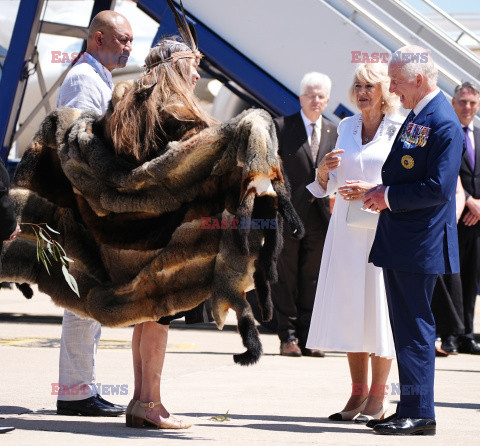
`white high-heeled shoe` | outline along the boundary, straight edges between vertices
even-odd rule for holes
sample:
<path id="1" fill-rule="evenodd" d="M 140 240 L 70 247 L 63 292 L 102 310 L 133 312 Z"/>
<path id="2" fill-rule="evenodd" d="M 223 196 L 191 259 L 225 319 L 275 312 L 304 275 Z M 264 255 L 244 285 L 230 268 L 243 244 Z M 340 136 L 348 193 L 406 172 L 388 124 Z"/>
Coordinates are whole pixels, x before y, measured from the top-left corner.
<path id="1" fill-rule="evenodd" d="M 329 419 L 333 421 L 349 421 L 354 420 L 361 411 L 365 408 L 367 401 L 367 397 L 361 404 L 361 405 L 356 408 L 349 411 L 346 411 L 335 413 L 329 416 Z"/>
<path id="2" fill-rule="evenodd" d="M 383 419 L 388 409 L 390 404 L 389 401 L 384 401 L 382 405 L 381 410 L 377 413 L 373 415 L 368 415 L 361 413 L 355 418 L 355 423 L 366 423 L 371 420 L 376 420 Z"/>

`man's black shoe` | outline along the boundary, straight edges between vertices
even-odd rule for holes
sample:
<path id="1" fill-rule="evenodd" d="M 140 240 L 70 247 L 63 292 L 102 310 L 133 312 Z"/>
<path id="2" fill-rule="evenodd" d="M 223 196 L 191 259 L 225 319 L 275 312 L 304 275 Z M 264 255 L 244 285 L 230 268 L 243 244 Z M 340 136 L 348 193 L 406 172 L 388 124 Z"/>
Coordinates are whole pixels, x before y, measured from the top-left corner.
<path id="1" fill-rule="evenodd" d="M 383 424 L 388 422 L 392 420 L 397 417 L 397 414 L 395 413 L 391 415 L 384 419 L 375 419 L 369 420 L 366 424 L 367 427 L 372 428 L 379 424 Z"/>
<path id="2" fill-rule="evenodd" d="M 445 351 L 446 353 L 451 354 L 458 354 L 458 347 L 456 341 L 450 338 L 445 338 L 447 339 L 442 340 L 441 349 Z"/>
<path id="3" fill-rule="evenodd" d="M 120 405 L 115 404 L 108 401 L 103 398 L 102 398 L 100 394 L 97 394 L 96 397 L 97 400 L 103 404 L 120 410 L 126 411 L 126 406 Z"/>
<path id="4" fill-rule="evenodd" d="M 96 396 L 92 396 L 92 397 L 85 399 L 73 401 L 65 401 L 57 400 L 57 415 L 72 415 L 95 416 L 103 416 L 112 417 L 121 415 L 124 413 L 124 409 L 120 409 L 106 405 L 99 401 Z"/>
<path id="5" fill-rule="evenodd" d="M 434 418 L 416 418 L 398 417 L 388 422 L 376 425 L 372 430 L 376 433 L 387 435 L 436 435 L 436 422 Z"/>
<path id="6" fill-rule="evenodd" d="M 458 351 L 460 353 L 464 353 L 476 355 L 480 355 L 480 346 L 476 343 L 474 339 L 465 339 L 463 340 L 462 340 L 459 346 Z"/>
<path id="7" fill-rule="evenodd" d="M 5 426 L 0 426 L 0 434 L 6 433 L 11 431 L 15 430 L 15 427 Z"/>

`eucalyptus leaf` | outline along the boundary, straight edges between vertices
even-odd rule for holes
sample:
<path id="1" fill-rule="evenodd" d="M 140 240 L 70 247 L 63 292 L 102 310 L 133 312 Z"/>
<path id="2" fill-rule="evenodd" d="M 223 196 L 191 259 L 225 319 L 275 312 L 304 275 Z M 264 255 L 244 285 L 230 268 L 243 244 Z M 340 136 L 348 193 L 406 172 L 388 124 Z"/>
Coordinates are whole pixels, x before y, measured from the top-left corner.
<path id="1" fill-rule="evenodd" d="M 50 231 L 57 234 L 59 234 L 61 233 L 57 231 L 50 227 L 49 225 L 45 223 L 46 228 Z"/>
<path id="2" fill-rule="evenodd" d="M 62 272 L 67 283 L 72 290 L 79 297 L 80 297 L 78 289 L 78 286 L 74 278 L 69 272 L 65 265 L 62 265 Z"/>
<path id="3" fill-rule="evenodd" d="M 67 266 L 67 262 L 73 263 L 73 260 L 66 256 L 66 252 L 62 246 L 56 240 L 55 241 L 49 232 L 50 231 L 57 234 L 61 234 L 45 223 L 38 224 L 34 223 L 19 223 L 22 225 L 28 225 L 34 233 L 36 238 L 36 249 L 37 261 L 42 263 L 49 275 L 51 275 L 49 267 L 53 265 L 53 261 L 61 263 L 62 272 L 67 283 L 72 290 L 80 297 L 77 283 L 74 277 L 69 272 Z"/>
<path id="4" fill-rule="evenodd" d="M 50 276 L 50 272 L 47 263 L 45 259 L 45 255 L 43 250 L 41 250 L 40 253 L 40 257 L 42 262 L 44 266 L 47 271 L 47 272 Z"/>
<path id="5" fill-rule="evenodd" d="M 65 256 L 66 254 L 66 253 L 63 247 L 58 243 L 56 243 L 56 245 L 62 253 L 61 257 L 62 256 Z"/>
<path id="6" fill-rule="evenodd" d="M 50 243 L 49 239 L 44 235 L 44 231 L 41 229 L 39 232 L 40 237 L 48 243 Z"/>

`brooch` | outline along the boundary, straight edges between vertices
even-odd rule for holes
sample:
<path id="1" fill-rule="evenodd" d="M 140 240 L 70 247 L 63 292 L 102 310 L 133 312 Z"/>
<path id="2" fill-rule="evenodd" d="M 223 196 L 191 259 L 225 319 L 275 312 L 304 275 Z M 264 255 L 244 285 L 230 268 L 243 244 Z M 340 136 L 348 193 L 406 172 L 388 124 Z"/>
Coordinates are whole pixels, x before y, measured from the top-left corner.
<path id="1" fill-rule="evenodd" d="M 414 167 L 414 159 L 412 156 L 408 155 L 404 155 L 401 159 L 401 163 L 404 168 L 406 169 L 410 169 Z"/>
<path id="2" fill-rule="evenodd" d="M 389 141 L 395 133 L 396 133 L 397 129 L 393 124 L 389 125 L 386 131 Z"/>

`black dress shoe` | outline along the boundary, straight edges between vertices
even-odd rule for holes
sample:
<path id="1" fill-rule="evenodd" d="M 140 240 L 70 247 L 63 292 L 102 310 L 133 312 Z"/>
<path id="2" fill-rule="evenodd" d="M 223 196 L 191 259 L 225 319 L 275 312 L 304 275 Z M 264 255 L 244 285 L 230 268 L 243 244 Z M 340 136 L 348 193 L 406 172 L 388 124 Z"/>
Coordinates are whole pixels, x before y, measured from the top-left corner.
<path id="1" fill-rule="evenodd" d="M 6 433 L 11 431 L 15 430 L 15 427 L 7 426 L 0 426 L 0 434 Z"/>
<path id="2" fill-rule="evenodd" d="M 444 340 L 442 340 L 441 349 L 445 351 L 446 353 L 451 354 L 458 354 L 458 349 L 456 341 L 455 341 L 451 339 L 447 338 Z"/>
<path id="3" fill-rule="evenodd" d="M 397 414 L 395 413 L 383 419 L 375 419 L 369 420 L 366 424 L 367 427 L 372 428 L 379 424 L 383 424 L 388 422 L 396 418 L 397 416 Z"/>
<path id="4" fill-rule="evenodd" d="M 372 430 L 376 433 L 387 435 L 436 435 L 436 422 L 434 418 L 416 418 L 398 417 L 388 422 L 376 425 Z"/>
<path id="5" fill-rule="evenodd" d="M 435 356 L 438 357 L 447 357 L 450 355 L 444 350 L 440 348 L 442 347 L 435 346 Z"/>
<path id="6" fill-rule="evenodd" d="M 300 347 L 302 355 L 304 356 L 317 357 L 325 357 L 325 352 L 321 350 L 317 349 L 312 349 L 304 347 Z"/>
<path id="7" fill-rule="evenodd" d="M 480 355 L 480 346 L 476 343 L 474 339 L 464 339 L 460 344 L 458 350 L 459 353 L 464 353 L 476 355 Z"/>
<path id="8" fill-rule="evenodd" d="M 100 394 L 97 394 L 96 397 L 97 400 L 103 404 L 109 406 L 109 407 L 113 407 L 120 410 L 126 411 L 126 406 L 120 405 L 115 404 L 108 401 L 103 398 L 102 398 Z"/>
<path id="9" fill-rule="evenodd" d="M 92 397 L 85 399 L 73 401 L 65 401 L 57 400 L 57 414 L 62 415 L 72 415 L 95 416 L 105 416 L 112 417 L 121 415 L 124 413 L 124 409 L 120 409 L 106 405 L 99 401 L 96 396 L 92 396 Z"/>

